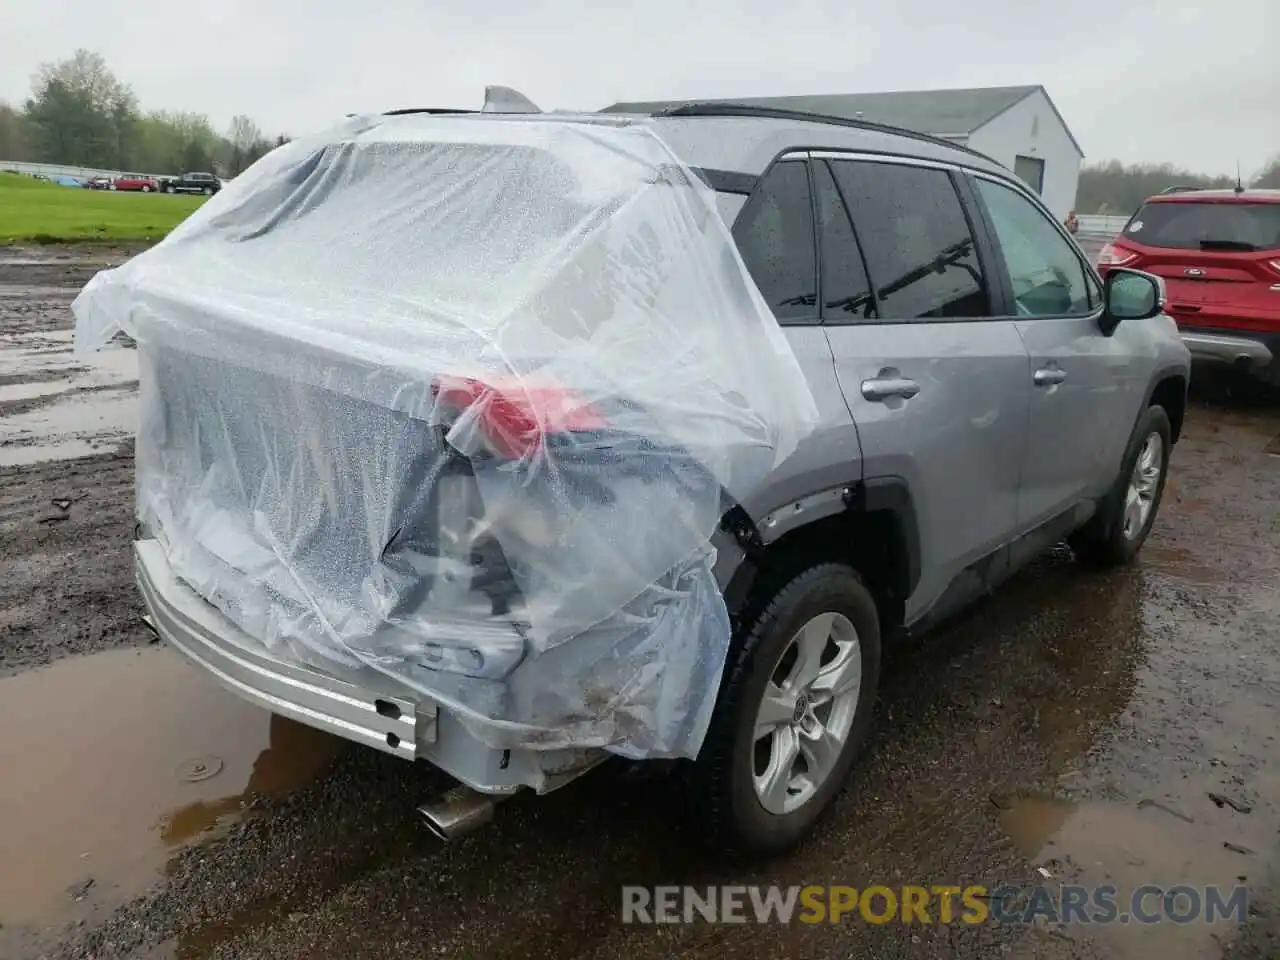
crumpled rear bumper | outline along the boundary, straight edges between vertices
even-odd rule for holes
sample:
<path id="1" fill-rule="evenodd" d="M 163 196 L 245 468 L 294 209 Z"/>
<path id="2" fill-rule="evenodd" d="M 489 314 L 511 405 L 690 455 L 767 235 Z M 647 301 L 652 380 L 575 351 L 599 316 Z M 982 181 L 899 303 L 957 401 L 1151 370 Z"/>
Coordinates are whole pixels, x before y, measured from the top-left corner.
<path id="1" fill-rule="evenodd" d="M 270 656 L 251 638 L 174 575 L 160 541 L 141 538 L 134 543 L 136 581 L 156 632 L 165 642 L 235 694 L 270 711 L 343 738 L 410 760 L 425 759 L 478 792 L 506 795 L 528 786 L 540 794 L 566 783 L 605 758 L 603 751 L 568 750 L 537 753 L 494 749 L 471 736 L 451 715 L 438 709 L 433 701 L 395 686 L 394 681 L 366 668 L 342 678 Z"/>

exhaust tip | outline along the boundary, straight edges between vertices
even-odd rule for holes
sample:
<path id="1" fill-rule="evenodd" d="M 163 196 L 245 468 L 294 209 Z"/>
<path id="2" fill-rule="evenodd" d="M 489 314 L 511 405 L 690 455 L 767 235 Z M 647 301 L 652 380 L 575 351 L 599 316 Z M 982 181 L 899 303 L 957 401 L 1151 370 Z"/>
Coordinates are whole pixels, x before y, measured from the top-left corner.
<path id="1" fill-rule="evenodd" d="M 427 802 L 417 807 L 417 812 L 430 832 L 443 842 L 451 842 L 478 830 L 492 821 L 496 804 L 495 799 L 460 785 L 435 799 Z"/>
<path id="2" fill-rule="evenodd" d="M 437 820 L 431 810 L 425 804 L 419 807 L 417 811 L 428 832 L 438 840 L 446 843 L 451 839 L 442 826 Z"/>

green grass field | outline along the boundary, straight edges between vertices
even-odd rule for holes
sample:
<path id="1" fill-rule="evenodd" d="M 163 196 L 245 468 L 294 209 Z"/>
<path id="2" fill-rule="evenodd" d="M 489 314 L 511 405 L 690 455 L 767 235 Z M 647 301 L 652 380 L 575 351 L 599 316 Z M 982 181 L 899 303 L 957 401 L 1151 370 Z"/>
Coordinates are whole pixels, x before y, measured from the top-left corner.
<path id="1" fill-rule="evenodd" d="M 96 241 L 129 242 L 158 241 L 204 202 L 203 197 L 101 191 L 61 186 L 40 181 L 28 176 L 0 172 L 0 243 L 52 243 Z"/>

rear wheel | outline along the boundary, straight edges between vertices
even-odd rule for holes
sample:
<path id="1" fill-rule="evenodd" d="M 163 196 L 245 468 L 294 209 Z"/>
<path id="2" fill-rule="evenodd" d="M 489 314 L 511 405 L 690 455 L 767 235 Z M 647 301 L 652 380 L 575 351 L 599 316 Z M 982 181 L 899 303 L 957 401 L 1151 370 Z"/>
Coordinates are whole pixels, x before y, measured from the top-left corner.
<path id="1" fill-rule="evenodd" d="M 176 193 L 176 188 L 172 185 L 166 185 L 163 191 L 171 195 Z"/>
<path id="2" fill-rule="evenodd" d="M 1161 406 L 1153 405 L 1143 412 L 1131 437 L 1116 485 L 1101 506 L 1092 521 L 1068 540 L 1073 550 L 1082 561 L 1099 566 L 1112 566 L 1128 563 L 1136 556 L 1146 539 L 1157 515 L 1163 492 L 1172 444 L 1172 430 L 1167 414 Z"/>
<path id="3" fill-rule="evenodd" d="M 148 185 L 143 185 L 140 192 L 147 193 L 151 192 L 151 187 Z"/>
<path id="4" fill-rule="evenodd" d="M 211 187 L 205 186 L 201 192 L 206 196 L 212 195 L 213 191 Z"/>
<path id="5" fill-rule="evenodd" d="M 783 852 L 800 841 L 838 794 L 869 730 L 879 674 L 881 652 L 879 622 L 874 601 L 854 570 L 842 564 L 827 563 L 811 567 L 785 582 L 760 604 L 758 612 L 742 625 L 728 658 L 717 708 L 692 775 L 693 800 L 707 840 L 720 851 L 732 855 L 767 855 Z"/>

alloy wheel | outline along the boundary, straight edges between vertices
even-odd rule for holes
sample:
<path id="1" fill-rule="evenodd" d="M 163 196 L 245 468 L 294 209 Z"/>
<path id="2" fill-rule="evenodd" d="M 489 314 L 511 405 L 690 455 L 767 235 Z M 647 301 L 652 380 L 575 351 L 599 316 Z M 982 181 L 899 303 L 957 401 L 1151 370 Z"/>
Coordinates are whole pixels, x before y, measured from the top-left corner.
<path id="1" fill-rule="evenodd" d="M 1164 467 L 1164 446 L 1160 433 L 1152 432 L 1147 437 L 1136 460 L 1127 489 L 1122 517 L 1123 535 L 1131 540 L 1139 536 L 1144 529 L 1151 515 Z"/>
<path id="2" fill-rule="evenodd" d="M 768 812 L 779 815 L 789 814 L 807 802 L 828 780 L 847 742 L 857 709 L 862 679 L 862 654 L 857 632 L 849 618 L 831 611 L 813 618 L 798 630 L 783 651 L 767 683 L 753 726 L 753 782 L 759 801 Z"/>

